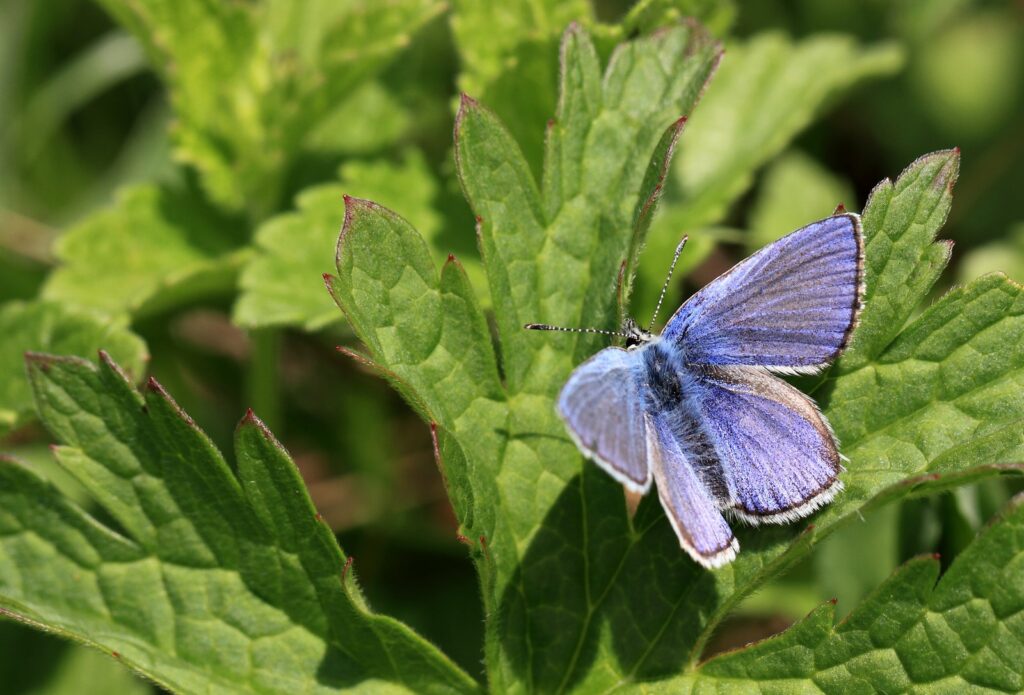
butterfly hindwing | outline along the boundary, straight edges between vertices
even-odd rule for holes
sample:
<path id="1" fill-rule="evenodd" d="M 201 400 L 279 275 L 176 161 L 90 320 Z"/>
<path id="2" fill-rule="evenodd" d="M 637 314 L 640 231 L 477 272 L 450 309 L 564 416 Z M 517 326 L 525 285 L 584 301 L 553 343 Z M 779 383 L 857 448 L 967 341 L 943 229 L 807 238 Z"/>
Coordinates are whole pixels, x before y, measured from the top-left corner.
<path id="1" fill-rule="evenodd" d="M 688 451 L 688 442 L 679 430 L 686 425 L 678 418 L 684 414 L 678 411 L 675 416 L 664 413 L 648 417 L 647 436 L 647 447 L 650 454 L 650 462 L 662 506 L 682 546 L 696 562 L 710 568 L 719 567 L 734 559 L 739 549 L 738 542 L 719 508 L 720 504 L 711 488 L 700 475 L 695 452 Z"/>
<path id="2" fill-rule="evenodd" d="M 810 224 L 761 249 L 692 296 L 669 321 L 661 336 L 686 351 L 688 362 L 722 366 L 731 365 L 761 366 L 782 372 L 816 371 L 834 360 L 848 340 L 861 305 L 863 269 L 863 239 L 858 215 L 844 213 Z"/>
<path id="3" fill-rule="evenodd" d="M 575 370 L 562 390 L 557 403 L 558 410 L 579 448 L 617 480 L 635 492 L 647 493 L 652 480 L 648 462 L 647 442 L 641 396 L 636 376 L 638 365 L 635 353 L 612 347 L 600 351 Z"/>
<path id="4" fill-rule="evenodd" d="M 750 523 L 786 523 L 807 515 L 830 500 L 842 488 L 838 476 L 842 469 L 835 440 L 825 420 L 811 400 L 795 388 L 761 368 L 741 367 L 713 367 L 697 370 L 692 401 L 703 429 L 714 448 L 728 492 L 728 506 L 734 515 Z"/>

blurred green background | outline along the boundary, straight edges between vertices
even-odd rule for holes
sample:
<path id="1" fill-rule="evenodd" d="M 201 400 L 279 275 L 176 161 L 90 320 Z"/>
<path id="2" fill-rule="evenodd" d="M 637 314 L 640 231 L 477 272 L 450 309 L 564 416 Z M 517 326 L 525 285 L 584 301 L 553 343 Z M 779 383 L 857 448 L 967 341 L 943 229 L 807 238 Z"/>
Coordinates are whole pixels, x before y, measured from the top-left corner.
<path id="1" fill-rule="evenodd" d="M 281 232 L 318 221 L 334 235 L 342 217 L 341 191 L 386 199 L 430 237 L 440 256 L 452 249 L 471 261 L 475 253 L 472 219 L 455 179 L 451 155 L 452 122 L 457 93 L 466 88 L 503 114 L 521 108 L 521 122 L 510 124 L 530 154 L 553 107 L 553 93 L 516 105 L 514 95 L 553 87 L 555 74 L 531 72 L 528 51 L 513 64 L 494 62 L 501 79 L 491 79 L 462 33 L 488 26 L 488 6 L 466 1 L 429 10 L 369 80 L 342 86 L 360 97 L 325 104 L 314 142 L 278 164 L 274 153 L 228 168 L 224 184 L 209 162 L 184 166 L 174 158 L 174 135 L 183 117 L 150 53 L 99 5 L 87 0 L 0 0 L 0 304 L 33 300 L 41 294 L 70 306 L 77 297 L 97 322 L 120 320 L 145 339 L 150 357 L 147 367 L 223 449 L 247 406 L 253 406 L 293 454 L 321 511 L 354 561 L 372 606 L 410 624 L 470 671 L 479 675 L 483 624 L 473 569 L 455 535 L 455 523 L 433 460 L 428 430 L 386 384 L 335 352 L 334 345 L 353 343 L 336 313 L 287 318 L 292 298 L 287 285 L 276 303 L 258 297 L 261 271 L 243 272 L 240 284 L 257 298 L 238 302 L 238 268 L 252 260 L 246 242 L 269 217 Z M 1024 281 L 1024 2 L 842 0 L 838 2 L 750 0 L 733 3 L 679 2 L 702 15 L 726 45 L 725 70 L 733 48 L 775 29 L 796 40 L 833 32 L 851 36 L 864 46 L 888 46 L 887 66 L 822 101 L 811 122 L 754 167 L 754 182 L 711 222 L 682 282 L 691 291 L 752 249 L 799 224 L 825 216 L 838 201 L 858 210 L 874 185 L 925 153 L 958 145 L 963 159 L 952 212 L 942 235 L 957 242 L 942 288 L 996 269 Z M 939 551 L 947 564 L 1013 491 L 1007 481 L 995 481 L 883 510 L 833 536 L 791 574 L 748 599 L 710 648 L 720 649 L 775 632 L 822 600 L 836 595 L 846 611 L 906 557 Z M 106 211 L 126 185 L 151 184 L 171 193 L 161 204 L 218 232 L 195 243 L 233 258 L 223 267 L 194 269 L 175 281 L 172 270 L 191 261 L 158 244 L 139 260 L 141 270 L 166 265 L 174 295 L 113 283 L 92 306 L 70 272 L 53 277 L 56 265 L 104 276 L 71 241 L 55 246 L 69 228 L 94 241 L 108 233 Z M 0 693 L 141 692 L 151 689 L 107 657 L 8 622 L 0 622 Z M 14 405 L 0 448 L 28 461 L 81 501 L 86 497 L 48 461 L 47 435 Z M 574 2 L 547 27 L 526 26 L 531 48 L 544 57 L 556 48 L 559 31 L 586 3 Z M 614 26 L 629 3 L 604 0 L 593 6 L 591 20 Z M 296 193 L 326 183 L 318 198 L 299 198 L 300 217 L 273 217 L 294 210 Z M 270 258 L 276 246 L 267 224 L 256 239 Z M 148 228 L 125 216 L 122 233 L 144 235 Z M 641 281 L 635 306 L 653 303 L 653 290 Z M 815 89 L 816 65 L 804 66 L 802 89 Z M 293 290 L 320 302 L 319 276 L 311 286 Z M 313 264 L 329 270 L 331 258 L 316 247 Z M 667 259 L 656 257 L 643 261 L 660 274 Z M 233 176 L 239 177 L 242 203 L 233 198 Z M 230 152 L 230 133 L 213 143 Z M 261 323 L 275 309 L 285 318 Z M 277 272 L 269 260 L 262 277 Z M 679 155 L 687 156 L 687 130 Z"/>

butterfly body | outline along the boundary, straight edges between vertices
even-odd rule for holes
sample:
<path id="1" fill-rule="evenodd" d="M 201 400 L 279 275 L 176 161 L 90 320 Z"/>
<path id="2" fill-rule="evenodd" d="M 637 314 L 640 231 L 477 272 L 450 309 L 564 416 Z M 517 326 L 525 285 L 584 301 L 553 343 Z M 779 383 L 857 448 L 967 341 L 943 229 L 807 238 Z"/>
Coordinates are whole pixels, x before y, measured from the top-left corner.
<path id="1" fill-rule="evenodd" d="M 557 409 L 579 449 L 630 490 L 644 495 L 654 486 L 683 548 L 702 565 L 715 568 L 732 560 L 740 548 L 725 515 L 750 523 L 785 523 L 805 516 L 832 499 L 842 487 L 838 477 L 842 469 L 837 443 L 825 419 L 811 399 L 772 373 L 812 373 L 830 364 L 845 347 L 860 310 L 863 288 L 863 244 L 859 217 L 847 212 L 804 227 L 753 255 L 691 297 L 669 321 L 660 335 L 653 335 L 628 320 L 622 331 L 628 348 L 608 347 L 575 369 L 560 394 Z"/>

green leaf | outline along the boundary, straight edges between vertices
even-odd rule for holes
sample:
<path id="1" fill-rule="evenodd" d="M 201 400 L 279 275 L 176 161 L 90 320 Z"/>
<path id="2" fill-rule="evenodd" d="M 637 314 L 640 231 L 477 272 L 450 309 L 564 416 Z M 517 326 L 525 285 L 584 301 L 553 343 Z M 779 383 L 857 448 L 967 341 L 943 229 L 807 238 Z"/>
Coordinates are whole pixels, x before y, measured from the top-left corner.
<path id="1" fill-rule="evenodd" d="M 296 203 L 297 211 L 283 214 L 264 223 L 256 234 L 257 250 L 240 277 L 241 295 L 234 309 L 234 320 L 241 325 L 251 327 L 298 325 L 309 331 L 314 331 L 340 319 L 337 310 L 323 290 L 323 275 L 332 269 L 330 261 L 337 239 L 337 221 L 343 209 L 343 197 L 346 193 L 375 200 L 404 212 L 430 240 L 440 229 L 441 221 L 433 206 L 439 185 L 419 150 L 407 150 L 401 163 L 381 160 L 347 162 L 341 169 L 342 184 L 327 184 L 308 189 L 299 195 Z"/>
<path id="2" fill-rule="evenodd" d="M 479 217 L 478 231 L 493 301 L 505 391 L 495 391 L 494 359 L 482 317 L 464 286 L 446 305 L 445 270 L 439 280 L 424 241 L 397 215 L 365 201 L 350 201 L 338 249 L 338 277 L 331 280 L 331 291 L 371 355 L 362 359 L 374 365 L 434 427 L 440 465 L 481 577 L 488 620 L 486 654 L 489 683 L 498 690 L 608 690 L 640 682 L 651 685 L 694 670 L 711 632 L 746 595 L 805 555 L 816 540 L 875 505 L 1006 471 L 1015 471 L 1024 443 L 1024 399 L 1018 383 L 1024 374 L 1024 289 L 995 275 L 951 294 L 899 332 L 936 277 L 933 238 L 944 220 L 957 167 L 955 150 L 922 157 L 895 182 L 879 185 L 864 211 L 868 309 L 851 354 L 825 379 L 813 385 L 849 456 L 845 493 L 813 523 L 739 531 L 743 549 L 735 562 L 711 573 L 687 559 L 652 495 L 630 520 L 620 487 L 591 464 L 583 463 L 553 412 L 554 397 L 572 367 L 603 344 L 577 335 L 531 334 L 520 330 L 525 321 L 612 327 L 617 289 L 615 281 L 643 229 L 643 206 L 653 197 L 674 136 L 654 127 L 672 123 L 658 78 L 707 74 L 714 62 L 714 50 L 693 47 L 698 35 L 683 27 L 620 47 L 604 77 L 585 31 L 571 26 L 563 41 L 563 82 L 557 117 L 549 129 L 542 187 L 538 187 L 516 143 L 496 117 L 470 98 L 464 99 L 456 130 L 456 151 L 463 188 Z M 629 93 L 628 110 L 608 108 Z"/>
<path id="3" fill-rule="evenodd" d="M 491 4 L 468 0 L 456 0 L 451 19 L 452 30 L 461 60 L 458 88 L 464 93 L 472 95 L 496 114 L 511 133 L 532 172 L 539 177 L 544 157 L 544 125 L 556 109 L 559 90 L 558 46 L 567 24 L 577 23 L 593 32 L 599 55 L 606 58 L 618 44 L 634 37 L 677 25 L 687 17 L 699 21 L 716 36 L 722 36 L 735 18 L 735 7 L 730 0 L 641 0 L 633 5 L 618 23 L 606 24 L 596 22 L 592 3 L 587 0 L 511 0 L 500 3 L 500 11 Z"/>
<path id="4" fill-rule="evenodd" d="M 693 26 L 681 26 L 619 47 L 602 78 L 597 56 L 586 32 L 573 25 L 563 38 L 563 85 L 557 117 L 550 127 L 542 188 L 538 187 L 515 142 L 494 115 L 467 97 L 458 116 L 456 151 L 461 180 L 476 213 L 502 350 L 505 389 L 499 380 L 489 333 L 463 274 L 453 259 L 437 275 L 424 240 L 397 215 L 365 201 L 350 200 L 338 248 L 338 277 L 331 280 L 332 292 L 379 370 L 435 426 L 439 458 L 464 535 L 475 540 L 474 558 L 483 578 L 487 623 L 486 660 L 491 687 L 554 690 L 592 677 L 603 683 L 619 674 L 592 667 L 615 662 L 611 637 L 597 642 L 603 620 L 595 615 L 604 597 L 620 618 L 637 609 L 634 599 L 611 589 L 630 536 L 619 487 L 583 464 L 554 414 L 552 398 L 578 358 L 597 345 L 573 336 L 542 337 L 521 331 L 525 320 L 610 326 L 617 315 L 615 276 L 640 244 L 679 127 L 678 116 L 690 110 L 717 61 L 718 47 Z M 680 555 L 667 525 L 658 524 L 657 544 L 672 543 L 671 557 Z M 596 575 L 585 589 L 588 563 Z M 597 516 L 582 515 L 581 507 L 600 510 Z M 634 640 L 626 631 L 613 642 Z M 581 487 L 589 488 L 585 505 L 580 497 Z"/>
<path id="5" fill-rule="evenodd" d="M 557 49 L 560 36 L 570 22 L 592 23 L 593 13 L 589 0 L 512 0 L 500 3 L 500 9 L 491 3 L 482 3 L 475 0 L 454 0 L 451 21 L 452 30 L 461 61 L 458 87 L 463 93 L 472 94 L 495 111 L 509 127 L 534 172 L 539 173 L 544 150 L 543 126 L 554 110 L 558 90 Z M 529 90 L 521 89 L 528 83 Z"/>
<path id="6" fill-rule="evenodd" d="M 258 220 L 278 206 L 284 174 L 309 137 L 356 88 L 384 68 L 409 41 L 409 37 L 441 9 L 432 0 L 396 0 L 392 2 L 362 4 L 327 2 L 294 3 L 270 0 L 260 3 L 209 3 L 196 0 L 159 0 L 142 4 L 128 0 L 103 0 L 102 5 L 144 44 L 157 71 L 168 84 L 179 121 L 174 131 L 179 159 L 195 165 L 211 198 L 230 209 L 245 209 Z"/>
<path id="7" fill-rule="evenodd" d="M 395 143 L 407 131 L 414 120 L 415 114 L 399 100 L 389 87 L 377 79 L 365 83 L 359 87 L 335 109 L 321 120 L 307 137 L 305 146 L 314 151 L 339 153 L 351 156 L 370 156 Z"/>
<path id="8" fill-rule="evenodd" d="M 865 242 L 865 306 L 850 347 L 844 354 L 839 364 L 840 372 L 858 367 L 879 355 L 900 331 L 938 278 L 950 258 L 952 242 L 934 242 L 936 233 L 946 219 L 952 203 L 952 189 L 959 171 L 959 149 L 926 155 L 907 168 L 894 185 L 890 180 L 882 181 L 874 190 L 863 214 Z"/>
<path id="9" fill-rule="evenodd" d="M 227 293 L 234 287 L 237 271 L 247 252 L 233 240 L 240 236 L 232 222 L 197 204 L 195 196 L 186 192 L 146 185 L 122 189 L 114 206 L 96 212 L 65 233 L 57 243 L 56 253 L 61 264 L 48 278 L 42 292 L 44 298 L 113 315 L 125 313 L 137 318 L 159 312 L 201 297 Z"/>
<path id="10" fill-rule="evenodd" d="M 749 249 L 756 250 L 801 227 L 811 221 L 829 216 L 840 203 L 851 209 L 859 209 L 850 184 L 836 176 L 816 161 L 798 151 L 794 150 L 775 160 L 766 172 L 759 192 L 749 217 L 749 234 L 746 240 Z"/>
<path id="11" fill-rule="evenodd" d="M 648 202 L 650 191 L 641 192 L 647 168 L 662 166 L 654 151 L 667 128 L 676 129 L 679 116 L 691 110 L 717 62 L 720 48 L 700 30 L 688 25 L 619 46 L 602 77 L 596 52 L 587 34 L 575 24 L 566 31 L 562 47 L 562 87 L 557 115 L 549 125 L 542 190 L 538 188 L 515 142 L 494 115 L 466 97 L 456 123 L 456 155 L 464 191 L 479 219 L 479 235 L 504 355 L 504 369 L 510 392 L 552 393 L 551 379 L 567 376 L 575 346 L 580 346 L 577 358 L 597 345 L 591 337 L 563 336 L 556 340 L 570 351 L 552 357 L 544 341 L 522 330 L 523 323 L 540 322 L 573 326 L 615 327 L 614 301 L 607 291 L 629 253 L 644 241 L 623 233 L 638 223 L 646 224 L 646 215 L 637 214 Z M 541 368 L 538 360 L 546 360 L 556 371 Z"/>
<path id="12" fill-rule="evenodd" d="M 1024 648 L 1021 637 L 1024 596 L 1021 567 L 1024 562 L 1024 498 L 1018 497 L 997 521 L 991 524 L 962 552 L 936 585 L 940 565 L 936 556 L 915 558 L 899 569 L 839 625 L 834 625 L 834 604 L 826 603 L 781 635 L 705 662 L 694 675 L 650 689 L 676 693 L 719 691 L 786 692 L 952 692 L 979 691 L 1020 692 L 1024 687 Z"/>
<path id="13" fill-rule="evenodd" d="M 31 351 L 43 351 L 63 355 L 83 355 L 96 354 L 102 348 L 124 364 L 128 372 L 136 378 L 141 377 L 148 354 L 144 341 L 128 330 L 123 321 L 107 321 L 88 314 L 79 313 L 59 304 L 38 302 L 12 302 L 0 306 L 0 375 L 0 436 L 22 424 L 32 416 L 31 393 L 25 378 L 24 365 L 24 353 Z"/>
<path id="14" fill-rule="evenodd" d="M 669 256 L 680 236 L 721 220 L 733 202 L 749 187 L 757 170 L 784 149 L 808 125 L 822 109 L 862 81 L 896 72 L 902 62 L 900 50 L 890 44 L 864 49 L 850 37 L 841 35 L 817 35 L 795 42 L 771 31 L 752 37 L 746 44 L 731 42 L 719 72 L 688 126 L 688 134 L 681 143 L 663 213 L 656 221 L 650 237 L 648 254 L 641 268 L 646 287 L 658 288 L 664 276 L 664 257 Z"/>
<path id="15" fill-rule="evenodd" d="M 240 423 L 235 438 L 237 476 L 209 440 L 153 379 L 139 395 L 105 354 L 99 367 L 77 359 L 31 355 L 29 373 L 40 417 L 62 445 L 54 450 L 58 459 L 95 497 L 123 531 L 116 531 L 92 518 L 33 473 L 8 459 L 0 463 L 0 609 L 13 617 L 100 648 L 166 688 L 182 692 L 334 692 L 342 688 L 376 689 L 383 692 L 470 692 L 477 685 L 435 649 L 402 624 L 369 611 L 334 536 L 319 517 L 289 456 L 251 411 Z"/>

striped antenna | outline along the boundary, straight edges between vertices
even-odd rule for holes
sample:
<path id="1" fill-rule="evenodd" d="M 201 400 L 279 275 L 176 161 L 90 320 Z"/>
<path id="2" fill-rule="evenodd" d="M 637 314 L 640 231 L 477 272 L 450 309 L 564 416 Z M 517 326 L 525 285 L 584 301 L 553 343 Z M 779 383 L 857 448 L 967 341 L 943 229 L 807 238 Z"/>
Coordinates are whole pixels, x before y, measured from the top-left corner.
<path id="1" fill-rule="evenodd" d="M 630 337 L 626 334 L 619 331 L 612 331 L 593 328 L 575 328 L 554 326 L 545 324 L 528 323 L 523 326 L 528 330 L 555 331 L 563 332 L 586 333 L 598 334 L 628 338 Z"/>
<path id="2" fill-rule="evenodd" d="M 679 257 L 684 247 L 688 240 L 688 235 L 684 235 L 677 247 L 667 276 L 663 286 L 649 326 L 652 331 L 656 320 L 668 288 Z"/>

